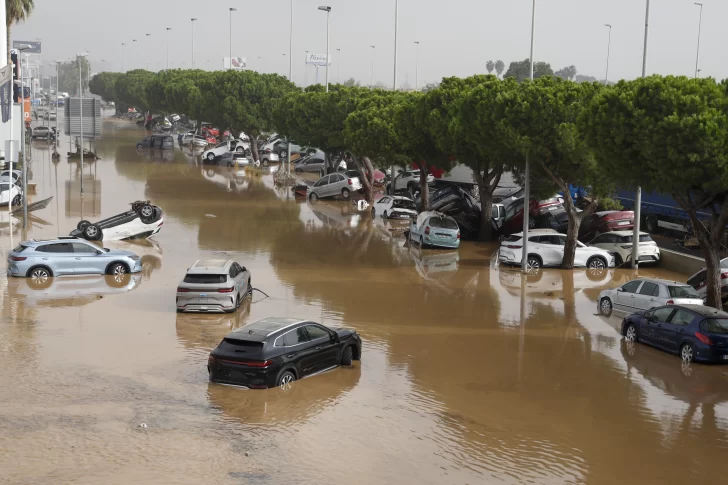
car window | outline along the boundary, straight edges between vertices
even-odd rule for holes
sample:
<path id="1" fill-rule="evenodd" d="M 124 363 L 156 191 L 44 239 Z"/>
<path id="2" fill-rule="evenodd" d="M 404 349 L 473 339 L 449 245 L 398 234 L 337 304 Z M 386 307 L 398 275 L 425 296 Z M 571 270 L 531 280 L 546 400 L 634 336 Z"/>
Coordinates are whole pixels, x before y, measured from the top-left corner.
<path id="1" fill-rule="evenodd" d="M 323 338 L 328 338 L 329 334 L 326 330 L 316 325 L 308 325 L 305 327 L 311 340 L 315 340 Z"/>
<path id="2" fill-rule="evenodd" d="M 43 252 L 45 253 L 52 252 L 50 246 L 51 245 L 39 245 L 41 246 L 37 246 L 35 249 L 36 252 Z"/>
<path id="3" fill-rule="evenodd" d="M 314 185 L 317 187 L 324 186 L 329 184 L 329 177 L 331 176 L 326 176 L 322 178 Z"/>
<path id="4" fill-rule="evenodd" d="M 688 325 L 693 322 L 694 317 L 693 313 L 684 309 L 677 309 L 671 318 L 670 323 L 677 325 L 684 325 L 682 326 Z"/>
<path id="5" fill-rule="evenodd" d="M 603 234 L 599 236 L 592 240 L 590 244 L 599 244 L 607 242 L 607 234 Z"/>
<path id="6" fill-rule="evenodd" d="M 700 326 L 701 330 L 709 333 L 724 334 L 728 334 L 728 319 L 722 318 L 710 318 L 702 322 Z"/>
<path id="7" fill-rule="evenodd" d="M 381 204 L 388 204 L 390 199 L 388 198 L 390 197 L 384 197 L 378 202 Z"/>
<path id="8" fill-rule="evenodd" d="M 453 230 L 458 229 L 458 225 L 453 219 L 446 217 L 439 217 L 431 217 L 428 221 L 428 225 L 434 228 L 438 228 L 453 229 Z"/>
<path id="9" fill-rule="evenodd" d="M 277 338 L 275 346 L 294 346 L 308 341 L 308 337 L 302 326 L 298 328 L 288 332 L 278 339 Z M 279 344 L 279 340 L 282 340 L 282 344 Z"/>
<path id="10" fill-rule="evenodd" d="M 726 259 L 721 260 L 721 268 L 728 268 L 728 258 L 724 258 Z"/>
<path id="11" fill-rule="evenodd" d="M 234 278 L 236 277 L 238 273 L 234 265 L 231 265 L 230 269 L 228 274 L 230 278 Z"/>
<path id="12" fill-rule="evenodd" d="M 547 238 L 544 236 L 531 236 L 528 238 L 529 242 L 538 243 L 543 243 L 548 244 L 548 240 L 542 238 Z M 516 240 L 520 240 L 522 238 L 518 237 L 517 238 Z"/>
<path id="13" fill-rule="evenodd" d="M 73 251 L 74 253 L 79 254 L 97 254 L 98 252 L 99 251 L 94 248 L 93 248 L 86 244 L 82 243 L 72 243 Z"/>
<path id="14" fill-rule="evenodd" d="M 674 310 L 674 308 L 668 307 L 665 307 L 656 309 L 652 312 L 652 316 L 656 321 L 663 322 L 667 322 L 669 317 Z"/>
<path id="15" fill-rule="evenodd" d="M 622 286 L 623 291 L 625 292 L 632 293 L 636 293 L 639 287 L 642 283 L 642 281 L 638 280 L 634 280 Z"/>
<path id="16" fill-rule="evenodd" d="M 406 199 L 395 199 L 393 205 L 395 207 L 403 208 L 405 209 L 416 210 L 416 206 L 414 202 L 410 200 Z"/>
<path id="17" fill-rule="evenodd" d="M 700 297 L 697 292 L 693 287 L 689 286 L 668 286 L 668 290 L 671 297 L 676 298 L 690 298 L 699 299 Z"/>
<path id="18" fill-rule="evenodd" d="M 227 280 L 227 275 L 221 274 L 187 274 L 184 278 L 184 283 L 203 284 L 216 284 L 225 283 Z"/>
<path id="19" fill-rule="evenodd" d="M 237 263 L 234 263 L 233 265 L 236 269 L 238 273 L 238 274 L 243 272 L 243 268 Z"/>
<path id="20" fill-rule="evenodd" d="M 657 284 L 650 282 L 644 282 L 642 286 L 639 291 L 639 295 L 654 296 L 658 296 L 659 292 L 659 288 Z"/>
<path id="21" fill-rule="evenodd" d="M 330 177 L 330 183 L 334 183 L 339 182 L 344 180 L 344 176 L 340 174 L 332 174 Z"/>

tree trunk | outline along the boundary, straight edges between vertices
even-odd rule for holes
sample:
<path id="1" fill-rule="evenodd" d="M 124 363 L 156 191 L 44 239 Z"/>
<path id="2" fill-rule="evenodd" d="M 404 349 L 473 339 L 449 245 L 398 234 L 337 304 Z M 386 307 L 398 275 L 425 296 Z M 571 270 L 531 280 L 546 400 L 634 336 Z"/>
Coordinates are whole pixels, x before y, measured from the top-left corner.
<path id="1" fill-rule="evenodd" d="M 575 252 L 577 245 L 579 231 L 582 220 L 596 209 L 598 202 L 596 199 L 591 201 L 587 207 L 582 211 L 578 212 L 568 189 L 568 184 L 564 184 L 561 188 L 564 194 L 564 205 L 569 219 L 566 244 L 564 250 L 564 254 L 561 265 L 562 269 L 574 269 Z"/>
<path id="2" fill-rule="evenodd" d="M 257 143 L 258 137 L 253 135 L 249 134 L 249 137 L 251 149 L 251 154 L 253 159 L 253 163 L 257 163 L 259 160 L 258 145 Z"/>
<path id="3" fill-rule="evenodd" d="M 718 247 L 714 247 L 706 241 L 703 252 L 705 257 L 706 265 L 706 278 L 707 284 L 706 305 L 722 310 L 722 292 L 721 277 L 722 271 L 720 266 L 721 260 Z M 701 239 L 701 247 L 705 243 Z"/>
<path id="4" fill-rule="evenodd" d="M 362 174 L 361 181 L 363 187 L 364 197 L 368 204 L 373 204 L 373 165 L 370 159 L 365 156 L 361 157 L 355 156 L 351 156 L 352 159 L 356 165 L 360 174 Z"/>
<path id="5" fill-rule="evenodd" d="M 428 171 L 428 167 L 426 162 L 418 162 L 417 164 L 420 170 L 420 195 L 422 203 L 422 210 L 427 212 L 430 208 L 429 193 L 429 188 L 427 182 Z"/>

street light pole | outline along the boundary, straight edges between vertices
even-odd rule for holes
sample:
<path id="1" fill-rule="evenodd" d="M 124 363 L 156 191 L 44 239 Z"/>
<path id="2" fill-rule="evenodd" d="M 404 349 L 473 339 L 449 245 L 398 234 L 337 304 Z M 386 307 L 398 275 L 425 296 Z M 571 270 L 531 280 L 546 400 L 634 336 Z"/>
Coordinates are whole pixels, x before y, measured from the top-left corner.
<path id="1" fill-rule="evenodd" d="M 639 238 L 641 222 L 641 195 L 642 193 L 641 186 L 638 186 L 635 193 L 634 210 L 634 218 L 631 263 L 631 268 L 636 269 L 638 268 L 639 259 Z M 645 30 L 643 52 L 642 78 L 646 78 L 646 68 L 649 25 L 650 0 L 646 0 Z"/>
<path id="2" fill-rule="evenodd" d="M 328 92 L 329 88 L 329 67 L 330 63 L 329 46 L 330 48 L 329 39 L 329 31 L 331 6 L 319 6 L 318 9 L 327 12 L 327 17 L 326 40 L 326 65 L 325 80 L 326 78 L 325 87 L 326 85 L 325 91 Z"/>
<path id="3" fill-rule="evenodd" d="M 530 178 L 529 153 L 526 154 L 525 169 L 524 206 L 523 209 L 523 232 L 522 259 L 521 266 L 522 272 L 527 272 L 529 267 L 528 262 L 528 236 L 530 209 Z M 533 81 L 534 77 L 534 55 L 535 33 L 536 5 L 536 0 L 533 0 L 532 9 L 532 23 L 531 36 L 530 59 L 530 80 Z"/>
<path id="4" fill-rule="evenodd" d="M 56 88 L 55 92 L 56 100 L 55 98 L 56 114 L 56 136 L 54 142 L 54 152 L 57 153 L 57 149 L 59 133 L 58 129 L 59 117 L 58 109 L 59 89 L 59 81 L 60 68 L 62 61 L 58 60 L 56 62 Z"/>
<path id="5" fill-rule="evenodd" d="M 197 18 L 191 18 L 192 31 L 191 48 L 191 58 L 192 63 L 191 65 L 191 69 L 194 69 L 194 22 L 197 21 Z"/>
<path id="6" fill-rule="evenodd" d="M 290 0 L 290 16 L 289 39 L 289 56 L 288 54 L 289 62 L 289 74 L 288 78 L 292 83 L 292 66 L 293 62 L 292 47 L 292 42 L 293 20 L 293 0 Z M 289 154 L 290 152 L 290 139 L 289 141 Z M 289 165 L 289 173 L 290 171 L 290 163 Z"/>
<path id="7" fill-rule="evenodd" d="M 233 7 L 229 8 L 229 69 L 232 70 L 232 12 L 237 11 L 237 9 Z"/>
<path id="8" fill-rule="evenodd" d="M 340 53 L 341 49 L 339 48 L 336 49 L 337 53 L 337 59 L 338 57 L 337 66 L 337 84 L 340 84 L 340 71 L 341 57 Z"/>
<path id="9" fill-rule="evenodd" d="M 605 26 L 609 28 L 608 43 L 608 48 L 606 66 L 605 82 L 605 86 L 609 85 L 608 84 L 609 65 L 610 55 L 611 41 L 611 37 L 612 25 L 610 24 L 605 24 Z"/>
<path id="10" fill-rule="evenodd" d="M 83 182 L 84 160 L 84 146 L 83 123 L 83 97 L 81 75 L 81 59 L 87 55 L 85 53 L 77 54 L 77 58 L 79 70 L 79 96 L 80 130 L 80 165 L 81 169 L 80 192 L 83 196 Z"/>
<path id="11" fill-rule="evenodd" d="M 121 72 L 124 73 L 124 46 L 127 44 L 123 43 L 122 44 L 122 51 L 121 68 Z"/>
<path id="12" fill-rule="evenodd" d="M 415 91 L 418 91 L 418 81 L 419 61 L 419 47 L 420 41 L 415 41 L 416 47 L 416 77 L 416 82 Z"/>
<path id="13" fill-rule="evenodd" d="M 169 68 L 169 31 L 173 29 L 170 28 L 166 28 L 166 69 L 168 72 Z"/>
<path id="14" fill-rule="evenodd" d="M 308 85 L 307 76 L 308 68 L 307 70 L 308 62 L 308 57 L 309 51 L 307 50 L 305 50 L 304 75 L 305 79 L 304 82 L 305 86 L 303 87 L 307 87 Z"/>
<path id="15" fill-rule="evenodd" d="M 701 3 L 695 2 L 695 5 L 699 6 L 700 8 L 699 27 L 698 36 L 697 49 L 696 60 L 695 75 L 697 79 L 699 70 L 698 68 L 699 62 L 700 46 L 702 19 L 703 4 Z"/>
<path id="16" fill-rule="evenodd" d="M 27 189 L 28 167 L 28 158 L 26 149 L 25 132 L 25 115 L 24 102 L 25 98 L 24 85 L 23 83 L 25 75 L 25 71 L 22 67 L 22 61 L 23 51 L 31 47 L 27 43 L 16 47 L 18 54 L 17 58 L 18 58 L 20 74 L 20 87 L 21 109 L 21 145 L 23 161 L 23 180 L 22 184 L 23 188 L 22 198 L 23 208 L 23 228 L 27 228 Z M 12 194 L 9 186 L 9 199 Z"/>
<path id="17" fill-rule="evenodd" d="M 370 85 L 370 89 L 373 89 L 373 84 L 374 64 L 374 59 L 375 45 L 371 45 L 372 53 L 372 61 L 371 72 Z"/>
<path id="18" fill-rule="evenodd" d="M 137 40 L 135 39 L 133 39 L 132 50 L 132 70 L 136 69 L 135 58 L 135 48 Z"/>
<path id="19" fill-rule="evenodd" d="M 393 91 L 397 91 L 397 47 L 398 25 L 398 0 L 395 0 L 395 13 L 394 18 L 395 22 L 394 37 L 394 64 L 393 69 L 394 73 L 393 78 Z"/>

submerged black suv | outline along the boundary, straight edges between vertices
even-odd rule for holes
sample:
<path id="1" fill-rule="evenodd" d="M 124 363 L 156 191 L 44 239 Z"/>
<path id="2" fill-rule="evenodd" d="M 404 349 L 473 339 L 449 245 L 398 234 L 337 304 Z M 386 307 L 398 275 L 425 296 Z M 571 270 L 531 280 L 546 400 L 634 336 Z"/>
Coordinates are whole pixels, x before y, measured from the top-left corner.
<path id="1" fill-rule="evenodd" d="M 288 318 L 269 317 L 246 325 L 228 334 L 210 354 L 208 361 L 208 369 L 210 380 L 217 383 L 233 385 L 254 389 L 263 389 L 278 386 L 286 386 L 295 381 L 333 368 L 340 365 L 348 366 L 352 364 L 352 360 L 359 360 L 361 355 L 361 338 L 357 333 L 351 330 L 340 328 L 334 330 L 310 321 Z"/>

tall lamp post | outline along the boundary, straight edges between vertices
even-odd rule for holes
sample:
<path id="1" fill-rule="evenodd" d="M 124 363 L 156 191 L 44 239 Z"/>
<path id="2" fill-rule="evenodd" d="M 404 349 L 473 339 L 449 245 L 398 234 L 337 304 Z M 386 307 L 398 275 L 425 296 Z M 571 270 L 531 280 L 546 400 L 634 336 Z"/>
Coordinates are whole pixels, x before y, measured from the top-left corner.
<path id="1" fill-rule="evenodd" d="M 700 45 L 702 20 L 703 3 L 694 2 L 695 5 L 700 7 L 699 28 L 698 32 L 697 51 L 696 57 L 695 78 L 699 77 L 698 76 L 699 71 L 698 67 L 699 63 Z"/>
<path id="2" fill-rule="evenodd" d="M 55 102 L 56 110 L 56 138 L 54 144 L 54 152 L 57 153 L 57 149 L 59 133 L 58 129 L 59 117 L 58 109 L 59 89 L 59 81 L 58 83 L 60 72 L 60 68 L 62 61 L 58 60 L 54 62 L 56 62 L 56 98 Z"/>
<path id="3" fill-rule="evenodd" d="M 530 214 L 529 210 L 530 192 L 530 177 L 529 154 L 527 154 L 525 164 L 525 176 L 523 222 L 523 230 L 522 261 L 521 266 L 522 272 L 528 272 L 529 268 L 528 259 L 528 240 L 529 218 Z M 534 77 L 534 55 L 535 33 L 536 5 L 536 0 L 533 0 L 532 9 L 532 24 L 531 35 L 530 58 L 530 80 L 533 81 Z"/>
<path id="4" fill-rule="evenodd" d="M 23 207 L 23 228 L 27 228 L 27 187 L 28 165 L 28 158 L 26 150 L 25 133 L 25 113 L 24 104 L 25 95 L 23 82 L 24 76 L 24 71 L 22 67 L 22 52 L 32 47 L 27 44 L 22 44 L 15 47 L 18 52 L 18 58 L 20 74 L 21 118 L 21 136 L 23 164 L 23 183 L 22 181 L 23 189 L 22 199 Z"/>
<path id="5" fill-rule="evenodd" d="M 305 86 L 303 87 L 307 87 L 308 86 L 307 77 L 308 67 L 307 69 L 308 63 L 308 57 L 309 51 L 307 50 L 305 50 L 304 73 L 304 78 L 305 76 L 304 82 Z"/>
<path id="6" fill-rule="evenodd" d="M 373 84 L 374 64 L 374 55 L 376 46 L 374 45 L 369 46 L 372 50 L 372 57 L 371 70 L 370 85 L 370 89 L 373 89 Z"/>
<path id="7" fill-rule="evenodd" d="M 77 54 L 77 58 L 79 70 L 79 92 L 80 134 L 80 165 L 81 169 L 80 192 L 82 196 L 84 192 L 83 187 L 84 158 L 84 146 L 83 123 L 83 98 L 81 70 L 81 59 L 87 56 L 86 52 Z"/>
<path id="8" fill-rule="evenodd" d="M 137 41 L 136 39 L 133 39 L 132 50 L 132 70 L 136 69 L 135 56 L 135 48 Z"/>
<path id="9" fill-rule="evenodd" d="M 606 66 L 605 82 L 605 86 L 609 85 L 608 84 L 609 66 L 610 55 L 611 41 L 611 37 L 612 25 L 610 24 L 605 24 L 606 28 L 607 26 L 609 30 L 608 37 L 608 48 Z"/>
<path id="10" fill-rule="evenodd" d="M 197 21 L 197 18 L 191 18 L 191 24 L 192 28 L 191 43 L 191 60 L 192 64 L 191 65 L 191 69 L 194 69 L 194 22 Z"/>
<path id="11" fill-rule="evenodd" d="M 288 55 L 289 63 L 289 74 L 288 78 L 292 83 L 292 66 L 293 62 L 292 47 L 293 22 L 293 0 L 290 0 L 290 15 L 289 38 L 289 51 Z M 289 154 L 290 152 L 290 139 L 289 141 Z M 289 173 L 290 171 L 290 165 L 289 167 Z"/>
<path id="12" fill-rule="evenodd" d="M 326 84 L 326 93 L 329 89 L 329 67 L 330 63 L 329 48 L 329 30 L 331 6 L 319 6 L 318 9 L 319 10 L 327 12 L 327 17 L 326 40 L 326 71 L 325 75 L 326 81 L 325 86 Z"/>
<path id="13" fill-rule="evenodd" d="M 337 66 L 337 84 L 340 84 L 340 73 L 341 55 L 340 56 L 341 49 L 339 48 L 336 49 L 337 53 L 337 59 L 338 57 Z"/>
<path id="14" fill-rule="evenodd" d="M 232 67 L 232 12 L 237 11 L 237 9 L 233 7 L 229 8 L 229 68 L 231 71 Z"/>
<path id="15" fill-rule="evenodd" d="M 166 28 L 166 69 L 168 72 L 169 68 L 169 31 L 173 30 L 169 28 Z"/>
<path id="16" fill-rule="evenodd" d="M 121 72 L 124 73 L 124 48 L 126 44 L 125 43 L 121 43 L 122 49 L 121 68 Z"/>
<path id="17" fill-rule="evenodd" d="M 394 19 L 395 23 L 394 38 L 394 59 L 393 63 L 394 63 L 393 69 L 394 73 L 393 78 L 393 91 L 397 91 L 397 46 L 398 24 L 398 0 L 395 0 L 395 12 Z"/>
<path id="18" fill-rule="evenodd" d="M 415 76 L 416 80 L 415 91 L 418 91 L 418 81 L 419 61 L 419 47 L 420 41 L 415 41 L 416 47 L 416 71 Z"/>

